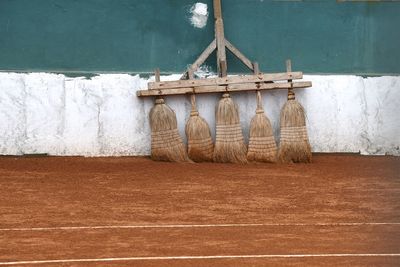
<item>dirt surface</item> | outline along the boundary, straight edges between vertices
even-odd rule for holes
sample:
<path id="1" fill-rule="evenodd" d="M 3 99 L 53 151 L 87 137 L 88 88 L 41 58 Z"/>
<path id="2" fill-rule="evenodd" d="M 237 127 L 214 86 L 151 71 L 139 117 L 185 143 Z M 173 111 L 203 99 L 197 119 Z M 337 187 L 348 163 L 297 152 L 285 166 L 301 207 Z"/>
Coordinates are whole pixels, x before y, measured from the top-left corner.
<path id="1" fill-rule="evenodd" d="M 274 258 L 178 259 L 163 259 L 92 262 L 55 262 L 39 266 L 167 266 L 300 266 L 304 265 L 357 266 L 400 266 L 400 157 L 364 157 L 356 155 L 314 155 L 314 163 L 290 165 L 278 164 L 252 164 L 244 165 L 222 164 L 183 164 L 154 162 L 146 158 L 106 158 L 44 157 L 40 158 L 6 157 L 0 158 L 0 262 L 51 260 L 152 257 L 250 255 L 325 255 L 312 257 L 293 258 Z M 327 255 L 352 254 L 347 256 L 329 256 Z M 59 227 L 88 227 L 84 228 L 63 228 Z"/>

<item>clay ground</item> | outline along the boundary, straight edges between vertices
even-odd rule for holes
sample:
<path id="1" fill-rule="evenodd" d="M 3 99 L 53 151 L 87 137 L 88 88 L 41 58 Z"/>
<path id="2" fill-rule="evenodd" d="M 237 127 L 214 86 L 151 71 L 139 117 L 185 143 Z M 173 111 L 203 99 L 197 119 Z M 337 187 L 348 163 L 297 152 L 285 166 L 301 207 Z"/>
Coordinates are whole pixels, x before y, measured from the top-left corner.
<path id="1" fill-rule="evenodd" d="M 243 165 L 221 164 L 181 164 L 153 162 L 146 158 L 88 158 L 44 157 L 40 158 L 0 157 L 0 265 L 71 266 L 326 266 L 400 266 L 400 157 L 366 157 L 355 155 L 315 155 L 313 164 L 284 165 L 278 164 L 253 164 Z"/>

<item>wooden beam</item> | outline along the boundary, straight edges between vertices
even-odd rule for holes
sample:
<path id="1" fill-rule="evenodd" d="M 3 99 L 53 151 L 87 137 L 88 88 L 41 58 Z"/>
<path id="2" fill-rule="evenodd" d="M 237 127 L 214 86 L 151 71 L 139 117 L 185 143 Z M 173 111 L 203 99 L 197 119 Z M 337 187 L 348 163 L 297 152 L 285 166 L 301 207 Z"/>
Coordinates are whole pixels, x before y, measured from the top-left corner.
<path id="1" fill-rule="evenodd" d="M 221 0 L 213 0 L 214 16 L 215 19 L 222 18 L 222 11 L 221 4 Z"/>
<path id="2" fill-rule="evenodd" d="M 154 72 L 155 74 L 155 80 L 156 82 L 160 82 L 161 81 L 160 78 L 161 80 L 160 69 L 158 68 L 156 68 Z M 159 96 L 157 96 L 157 99 L 162 98 Z"/>
<path id="3" fill-rule="evenodd" d="M 140 97 L 156 96 L 173 95 L 177 95 L 192 94 L 193 92 L 193 88 L 174 88 L 176 89 L 172 89 L 152 90 L 140 90 L 136 92 L 137 96 Z"/>
<path id="4" fill-rule="evenodd" d="M 312 82 L 308 81 L 301 81 L 299 82 L 294 82 L 290 83 L 286 82 L 273 83 L 249 84 L 239 84 L 229 85 L 227 89 L 229 91 L 235 92 L 236 91 L 246 91 L 265 90 L 286 89 L 291 87 L 292 85 L 295 89 L 311 87 L 312 86 Z M 197 93 L 197 89 L 195 92 Z"/>
<path id="5" fill-rule="evenodd" d="M 254 75 L 258 75 L 260 74 L 259 65 L 257 62 L 253 62 L 255 63 L 252 63 L 253 71 Z"/>
<path id="6" fill-rule="evenodd" d="M 227 40 L 225 39 L 226 48 L 230 51 L 240 60 L 251 70 L 255 70 L 253 68 L 252 62 L 243 54 L 231 43 Z"/>
<path id="7" fill-rule="evenodd" d="M 287 60 L 286 61 L 286 68 L 287 72 L 291 72 L 292 71 L 291 60 L 289 59 Z"/>
<path id="8" fill-rule="evenodd" d="M 226 60 L 220 60 L 220 69 L 219 67 L 220 71 L 220 77 L 227 77 L 227 64 Z"/>
<path id="9" fill-rule="evenodd" d="M 197 59 L 189 68 L 194 72 L 202 65 L 209 56 L 213 53 L 217 46 L 216 45 L 216 40 L 214 39 L 209 45 L 202 53 Z M 181 80 L 186 79 L 188 75 L 188 71 L 187 71 L 182 75 Z"/>
<path id="10" fill-rule="evenodd" d="M 214 13 L 215 21 L 215 36 L 217 47 L 217 64 L 218 72 L 220 77 L 224 77 L 227 76 L 227 71 L 226 50 L 225 44 L 224 27 L 222 15 L 221 0 L 213 0 Z"/>
<path id="11" fill-rule="evenodd" d="M 223 26 L 223 20 L 220 18 L 215 21 L 215 33 L 217 45 L 217 64 L 219 72 L 219 76 L 221 77 L 225 77 L 227 72 L 227 64 L 226 57 L 225 42 Z"/>
<path id="12" fill-rule="evenodd" d="M 158 68 L 156 69 L 155 70 L 155 80 L 156 82 L 160 82 L 160 69 Z"/>
<path id="13" fill-rule="evenodd" d="M 190 79 L 194 79 L 194 70 L 190 68 L 189 68 L 187 72 L 188 74 L 188 78 Z"/>
<path id="14" fill-rule="evenodd" d="M 304 88 L 311 87 L 312 83 L 308 81 L 303 81 L 301 82 L 297 82 L 263 83 L 234 84 L 232 84 L 225 86 L 218 85 L 206 86 L 200 86 L 181 88 L 174 88 L 155 90 L 141 90 L 137 91 L 137 96 L 140 97 L 156 96 L 175 95 L 181 95 L 190 94 L 197 93 L 195 94 L 209 93 L 232 92 L 246 91 L 267 90 L 283 89 L 294 88 L 292 89 L 300 88 Z"/>
<path id="15" fill-rule="evenodd" d="M 245 75 L 239 76 L 211 78 L 190 80 L 167 81 L 159 82 L 148 82 L 148 89 L 153 90 L 168 88 L 181 88 L 197 86 L 202 86 L 223 85 L 239 83 L 267 82 L 284 80 L 295 79 L 302 79 L 303 77 L 302 72 L 286 72 L 282 73 L 263 74 L 255 75 Z"/>

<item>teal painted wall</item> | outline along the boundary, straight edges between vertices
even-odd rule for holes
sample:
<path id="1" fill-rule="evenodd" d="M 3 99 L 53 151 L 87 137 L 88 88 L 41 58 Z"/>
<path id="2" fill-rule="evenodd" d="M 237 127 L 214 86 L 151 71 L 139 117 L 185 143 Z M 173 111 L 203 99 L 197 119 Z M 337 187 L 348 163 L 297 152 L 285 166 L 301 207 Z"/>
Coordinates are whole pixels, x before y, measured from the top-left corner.
<path id="1" fill-rule="evenodd" d="M 213 38 L 213 20 L 211 0 L 198 1 L 209 4 L 210 14 L 207 26 L 203 29 L 194 28 L 189 21 L 189 9 L 196 1 L 186 0 L 0 0 L 0 70 L 72 72 L 128 72 L 137 73 L 150 72 L 156 67 L 160 67 L 163 72 L 180 72 L 197 57 Z M 375 2 L 339 3 L 335 1 L 278 1 L 256 0 L 223 0 L 223 9 L 226 37 L 252 60 L 258 60 L 263 71 L 278 71 L 284 69 L 284 60 L 291 57 L 294 69 L 310 73 L 395 74 L 400 74 L 400 2 Z M 233 72 L 247 71 L 230 55 L 228 61 L 228 71 Z M 207 64 L 214 64 L 214 60 L 210 60 Z"/>

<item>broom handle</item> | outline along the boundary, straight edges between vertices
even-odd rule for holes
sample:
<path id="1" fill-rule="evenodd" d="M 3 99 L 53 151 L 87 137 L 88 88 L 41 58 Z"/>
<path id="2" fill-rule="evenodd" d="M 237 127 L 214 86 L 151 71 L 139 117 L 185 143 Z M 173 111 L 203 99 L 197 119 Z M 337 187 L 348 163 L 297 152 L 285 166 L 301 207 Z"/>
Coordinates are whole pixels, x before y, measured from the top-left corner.
<path id="1" fill-rule="evenodd" d="M 258 110 L 262 110 L 263 108 L 262 103 L 262 99 L 260 90 L 256 90 L 257 109 Z M 258 75 L 260 74 L 259 65 L 257 62 L 254 62 L 253 65 L 253 69 L 254 75 Z M 258 82 L 257 85 L 258 86 L 259 86 Z"/>
<path id="2" fill-rule="evenodd" d="M 197 111 L 196 104 L 195 96 L 193 93 L 191 96 L 191 102 L 192 112 L 193 112 Z"/>
<path id="3" fill-rule="evenodd" d="M 155 82 L 160 82 L 160 70 L 161 69 L 157 68 L 154 70 L 155 78 Z M 157 96 L 156 98 L 156 102 L 158 99 L 163 99 L 163 97 L 161 96 Z"/>
<path id="4" fill-rule="evenodd" d="M 226 77 L 227 75 L 227 71 L 226 50 L 224 32 L 224 28 L 222 16 L 221 0 L 214 0 L 213 3 L 214 10 L 215 24 L 215 37 L 217 44 L 217 66 L 220 78 L 221 77 Z"/>
<path id="5" fill-rule="evenodd" d="M 295 95 L 293 91 L 293 88 L 292 79 L 290 79 L 287 81 L 291 84 L 291 88 L 288 89 L 288 100 L 295 99 Z M 287 60 L 286 61 L 286 71 L 288 72 L 292 72 L 291 60 L 289 59 Z"/>
<path id="6" fill-rule="evenodd" d="M 196 104 L 195 94 L 193 90 L 193 93 L 191 95 L 191 106 L 192 112 L 196 112 L 197 111 Z M 188 68 L 187 72 L 188 74 L 188 78 L 190 79 L 194 79 L 194 74 L 193 69 L 189 68 Z"/>

